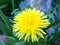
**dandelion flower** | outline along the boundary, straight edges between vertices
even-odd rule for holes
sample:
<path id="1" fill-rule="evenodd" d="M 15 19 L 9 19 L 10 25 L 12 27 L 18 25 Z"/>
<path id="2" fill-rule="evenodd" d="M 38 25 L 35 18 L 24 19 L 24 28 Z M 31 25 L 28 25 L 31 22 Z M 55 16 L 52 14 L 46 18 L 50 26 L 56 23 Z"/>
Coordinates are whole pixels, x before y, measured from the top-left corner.
<path id="1" fill-rule="evenodd" d="M 24 36 L 24 40 L 29 42 L 31 38 L 31 40 L 32 42 L 40 40 L 38 38 L 38 36 L 42 38 L 44 38 L 43 34 L 47 34 L 41 29 L 43 28 L 47 28 L 47 27 L 50 23 L 48 19 L 47 20 L 47 16 L 43 13 L 45 12 L 40 12 L 42 11 L 35 9 L 37 8 L 32 9 L 28 8 L 29 9 L 26 9 L 19 13 L 14 17 L 14 21 L 12 22 L 14 22 L 13 29 L 14 32 L 17 32 L 16 36 L 20 39 L 19 40 L 23 38 Z"/>

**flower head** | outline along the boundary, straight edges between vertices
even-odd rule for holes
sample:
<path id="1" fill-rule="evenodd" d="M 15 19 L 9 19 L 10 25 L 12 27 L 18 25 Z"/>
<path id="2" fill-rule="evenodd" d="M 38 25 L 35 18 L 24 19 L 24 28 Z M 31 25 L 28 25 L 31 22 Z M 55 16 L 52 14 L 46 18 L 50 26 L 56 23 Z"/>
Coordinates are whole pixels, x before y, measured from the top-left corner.
<path id="1" fill-rule="evenodd" d="M 44 38 L 43 34 L 47 34 L 40 28 L 48 28 L 46 27 L 50 24 L 48 18 L 47 20 L 47 16 L 42 12 L 41 11 L 34 8 L 35 9 L 29 9 L 31 8 L 27 9 L 23 11 L 22 12 L 17 14 L 14 18 L 14 23 L 13 28 L 14 32 L 17 32 L 16 36 L 20 39 L 19 40 L 23 38 L 24 37 L 26 38 L 24 39 L 26 42 L 26 39 L 29 43 L 30 37 L 32 42 L 40 40 L 38 38 L 39 35 L 41 38 Z"/>

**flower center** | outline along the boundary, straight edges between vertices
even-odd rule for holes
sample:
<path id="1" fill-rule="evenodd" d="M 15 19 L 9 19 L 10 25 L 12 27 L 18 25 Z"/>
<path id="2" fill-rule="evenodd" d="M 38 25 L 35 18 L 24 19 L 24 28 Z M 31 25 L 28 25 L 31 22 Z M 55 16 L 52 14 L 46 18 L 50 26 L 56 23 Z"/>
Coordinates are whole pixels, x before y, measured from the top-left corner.
<path id="1" fill-rule="evenodd" d="M 34 25 L 32 19 L 31 22 L 30 20 L 28 24 L 31 26 L 33 26 Z"/>

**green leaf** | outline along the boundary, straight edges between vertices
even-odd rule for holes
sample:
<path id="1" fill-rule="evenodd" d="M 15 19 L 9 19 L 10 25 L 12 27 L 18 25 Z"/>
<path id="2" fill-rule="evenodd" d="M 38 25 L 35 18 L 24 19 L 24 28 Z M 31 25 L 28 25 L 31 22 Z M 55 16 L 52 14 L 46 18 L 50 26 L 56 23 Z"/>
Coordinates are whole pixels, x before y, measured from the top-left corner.
<path id="1" fill-rule="evenodd" d="M 0 29 L 2 29 L 5 35 L 6 33 L 6 35 L 9 34 L 7 30 L 8 30 L 4 23 L 1 21 L 0 22 Z"/>
<path id="2" fill-rule="evenodd" d="M 0 0 L 0 9 L 4 8 L 9 4 L 8 0 Z"/>
<path id="3" fill-rule="evenodd" d="M 0 45 L 5 45 L 4 41 L 0 38 Z"/>
<path id="4" fill-rule="evenodd" d="M 4 8 L 9 4 L 7 3 L 5 4 L 0 4 L 0 9 Z"/>
<path id="5" fill-rule="evenodd" d="M 54 22 L 55 22 L 55 16 L 53 14 L 49 14 L 48 16 L 51 21 Z"/>
<path id="6" fill-rule="evenodd" d="M 57 4 L 60 4 L 60 0 L 56 0 Z"/>
<path id="7" fill-rule="evenodd" d="M 8 0 L 0 0 L 0 3 L 8 2 Z"/>
<path id="8" fill-rule="evenodd" d="M 14 44 L 15 45 L 23 45 L 24 43 L 25 42 L 21 41 Z"/>
<path id="9" fill-rule="evenodd" d="M 58 39 L 59 37 L 60 39 L 60 32 L 58 32 L 58 28 L 56 28 L 55 32 L 51 40 L 49 41 L 51 41 L 50 44 L 51 45 L 53 45 L 54 41 Z"/>
<path id="10" fill-rule="evenodd" d="M 1 10 L 0 11 L 0 16 L 4 22 L 6 27 L 9 29 L 7 30 L 10 36 L 12 36 L 12 27 L 10 23 L 9 23 L 7 18 Z"/>
<path id="11" fill-rule="evenodd" d="M 57 21 L 56 21 L 48 26 L 46 29 L 46 30 L 54 26 L 59 23 L 60 23 L 60 20 L 59 20 Z"/>
<path id="12" fill-rule="evenodd" d="M 12 37 L 6 36 L 6 39 L 8 43 L 8 45 L 12 45 L 18 41 L 16 39 Z"/>

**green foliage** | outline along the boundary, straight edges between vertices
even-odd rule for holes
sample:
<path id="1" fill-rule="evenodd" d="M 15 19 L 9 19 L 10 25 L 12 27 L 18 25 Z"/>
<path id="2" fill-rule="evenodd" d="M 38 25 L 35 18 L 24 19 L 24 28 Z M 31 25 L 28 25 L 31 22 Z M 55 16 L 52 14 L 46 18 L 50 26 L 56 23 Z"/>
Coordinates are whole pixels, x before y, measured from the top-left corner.
<path id="1" fill-rule="evenodd" d="M 0 16 L 4 23 L 3 25 L 2 21 L 0 21 L 0 23 L 1 25 L 0 25 L 2 30 L 5 30 L 5 32 L 7 35 L 12 35 L 12 28 L 6 17 L 7 18 L 0 9 Z M 5 25 L 5 26 L 4 25 Z M 9 33 L 8 33 L 9 32 Z"/>
<path id="2" fill-rule="evenodd" d="M 56 18 L 58 14 L 57 13 L 57 6 L 58 8 L 57 4 L 54 9 L 54 7 L 50 9 L 50 11 L 47 15 L 49 18 L 51 22 L 55 22 L 55 18 Z"/>
<path id="3" fill-rule="evenodd" d="M 20 45 L 24 44 L 24 41 L 20 41 L 18 40 L 14 37 L 6 36 L 6 40 L 8 41 L 8 45 Z"/>
<path id="4" fill-rule="evenodd" d="M 60 4 L 60 0 L 56 0 L 56 3 L 59 4 Z"/>
<path id="5" fill-rule="evenodd" d="M 18 42 L 17 42 L 13 45 L 23 45 L 25 43 L 22 41 Z"/>
<path id="6" fill-rule="evenodd" d="M 12 45 L 18 41 L 16 39 L 12 37 L 6 36 L 6 40 L 8 41 L 8 45 Z"/>
<path id="7" fill-rule="evenodd" d="M 8 4 L 9 3 L 8 0 L 0 0 L 0 9 L 5 8 Z"/>

